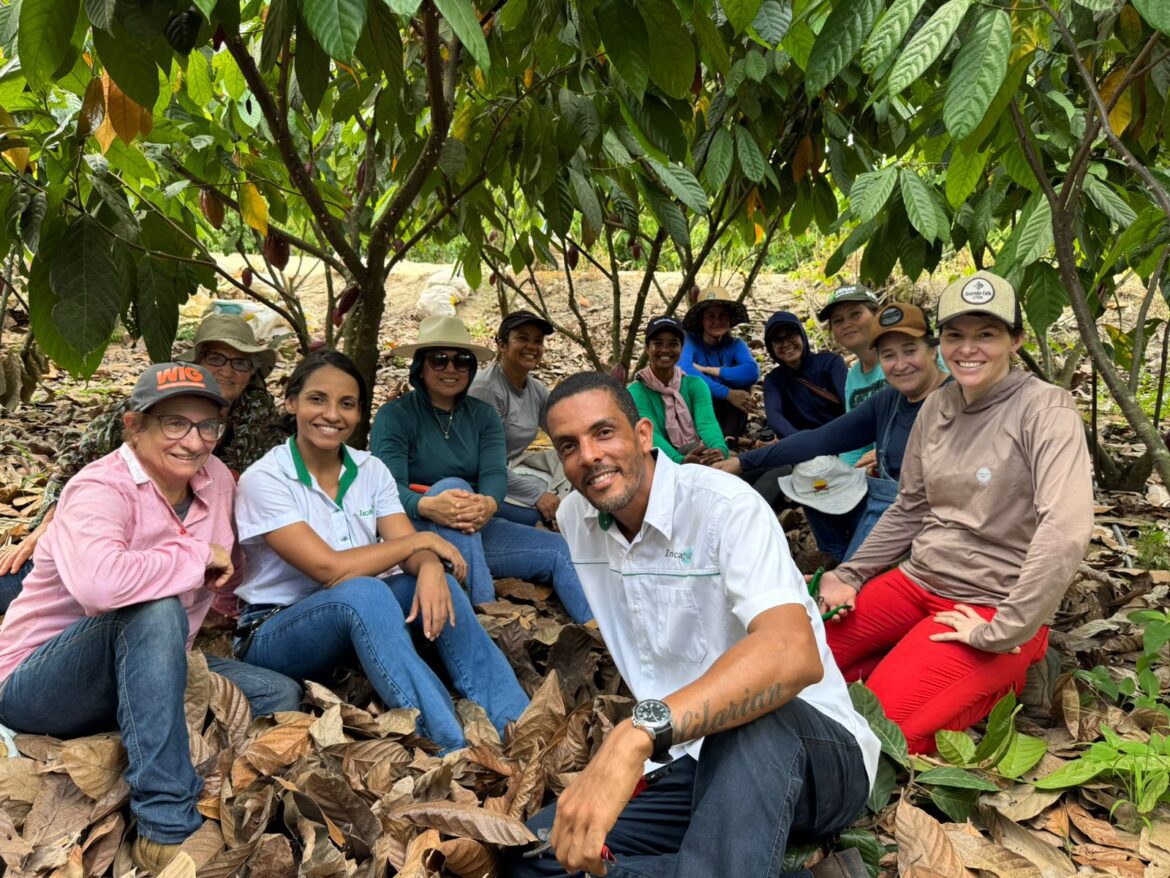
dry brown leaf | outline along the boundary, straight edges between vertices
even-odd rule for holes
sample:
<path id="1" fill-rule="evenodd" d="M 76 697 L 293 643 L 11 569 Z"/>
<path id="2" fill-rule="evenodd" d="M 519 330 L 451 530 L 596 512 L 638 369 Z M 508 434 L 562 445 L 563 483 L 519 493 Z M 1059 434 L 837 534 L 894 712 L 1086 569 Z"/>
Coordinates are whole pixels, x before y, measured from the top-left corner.
<path id="1" fill-rule="evenodd" d="M 442 865 L 442 855 L 438 852 L 439 842 L 439 833 L 431 828 L 413 838 L 407 847 L 405 860 L 396 878 L 437 878 Z"/>
<path id="2" fill-rule="evenodd" d="M 197 878 L 236 878 L 240 873 L 242 867 L 254 850 L 254 846 L 245 846 L 226 850 L 197 872 Z"/>
<path id="3" fill-rule="evenodd" d="M 1072 823 L 1095 844 L 1131 851 L 1137 850 L 1138 836 L 1119 830 L 1110 823 L 1094 816 L 1078 803 L 1070 800 L 1066 805 L 1068 816 Z"/>
<path id="4" fill-rule="evenodd" d="M 443 841 L 438 848 L 445 858 L 444 869 L 461 878 L 495 878 L 498 874 L 498 865 L 494 851 L 474 839 L 461 838 Z"/>
<path id="5" fill-rule="evenodd" d="M 483 766 L 505 777 L 511 777 L 516 771 L 516 762 L 506 757 L 500 752 L 499 748 L 484 744 L 480 744 L 468 748 L 463 754 L 465 759 L 469 762 Z"/>
<path id="6" fill-rule="evenodd" d="M 196 878 L 197 871 L 195 863 L 191 856 L 184 851 L 180 851 L 172 861 L 158 874 L 157 878 Z"/>
<path id="7" fill-rule="evenodd" d="M 67 857 L 65 863 L 56 869 L 51 873 L 50 878 L 84 878 L 83 854 L 80 846 L 74 846 L 69 852 Z"/>
<path id="8" fill-rule="evenodd" d="M 1075 862 L 1096 868 L 1124 878 L 1144 878 L 1145 867 L 1141 860 L 1134 858 L 1115 848 L 1092 844 L 1082 844 L 1074 847 L 1071 852 L 1072 858 Z"/>
<path id="9" fill-rule="evenodd" d="M 289 839 L 284 835 L 268 834 L 261 837 L 249 873 L 249 878 L 296 878 L 297 869 Z"/>
<path id="10" fill-rule="evenodd" d="M 0 759 L 0 800 L 8 799 L 32 804 L 44 783 L 44 775 L 39 771 L 40 763 L 33 759 L 17 757 Z"/>
<path id="11" fill-rule="evenodd" d="M 51 774 L 46 777 L 45 783 L 35 800 L 24 824 L 23 837 L 35 849 L 34 854 L 44 847 L 56 846 L 66 839 L 76 839 L 87 826 L 93 803 L 67 775 Z"/>
<path id="12" fill-rule="evenodd" d="M 0 808 L 0 858 L 10 870 L 18 870 L 26 855 L 32 854 L 33 848 L 20 835 L 6 811 Z"/>
<path id="13" fill-rule="evenodd" d="M 1003 878 L 1042 878 L 1040 869 L 1029 860 L 1002 847 L 984 838 L 976 830 L 973 835 L 963 829 L 953 830 L 947 826 L 946 833 L 965 867 Z"/>
<path id="14" fill-rule="evenodd" d="M 332 705 L 310 725 L 309 730 L 310 735 L 318 747 L 325 748 L 346 743 L 346 739 L 343 728 L 340 705 Z"/>
<path id="15" fill-rule="evenodd" d="M 1018 822 L 1035 817 L 1059 799 L 1064 791 L 1048 791 L 1038 790 L 1030 784 L 1014 784 L 996 793 L 982 796 L 980 802 L 992 808 L 1007 818 Z"/>
<path id="16" fill-rule="evenodd" d="M 239 688 L 227 678 L 219 674 L 209 673 L 210 692 L 209 707 L 224 731 L 227 741 L 233 749 L 239 750 L 243 745 L 251 719 L 251 711 L 249 703 Z"/>
<path id="17" fill-rule="evenodd" d="M 82 848 L 83 856 L 84 873 L 87 878 L 95 878 L 105 873 L 112 863 L 122 841 L 125 829 L 125 824 L 121 813 L 111 813 L 102 818 L 91 830 Z"/>
<path id="18" fill-rule="evenodd" d="M 15 740 L 18 750 L 22 755 L 44 763 L 54 761 L 58 756 L 64 745 L 60 740 L 44 735 L 29 735 L 17 734 Z"/>
<path id="19" fill-rule="evenodd" d="M 356 840 L 361 843 L 362 853 L 367 857 L 380 831 L 380 824 L 366 803 L 350 787 L 342 778 L 336 775 L 314 771 L 298 777 L 299 792 L 306 799 L 296 798 L 303 815 L 311 816 L 305 802 L 310 801 L 327 819 L 338 827 L 345 837 L 351 844 Z"/>
<path id="20" fill-rule="evenodd" d="M 482 706 L 468 699 L 462 698 L 456 702 L 456 711 L 462 723 L 465 737 L 470 744 L 474 745 L 483 743 L 494 744 L 501 744 L 499 732 L 491 722 Z"/>
<path id="21" fill-rule="evenodd" d="M 484 809 L 443 801 L 414 803 L 393 809 L 391 816 L 419 825 L 436 829 L 448 835 L 464 838 L 470 838 L 501 845 L 518 845 L 533 842 L 536 838 L 521 821 L 507 815 L 487 813 Z"/>
<path id="22" fill-rule="evenodd" d="M 182 843 L 180 850 L 190 857 L 197 871 L 210 863 L 224 850 L 225 842 L 220 823 L 208 821 Z"/>
<path id="23" fill-rule="evenodd" d="M 939 822 L 922 810 L 911 805 L 904 797 L 898 804 L 895 815 L 895 834 L 898 846 L 898 865 L 903 872 L 915 865 L 934 870 L 946 878 L 974 878 L 963 863 Z"/>
<path id="24" fill-rule="evenodd" d="M 1024 857 L 1039 867 L 1044 878 L 1067 878 L 1076 872 L 1075 866 L 1063 853 L 1043 839 L 1040 834 L 1029 830 L 988 808 L 980 808 L 980 814 L 991 832 L 993 839 L 1007 849 Z"/>
<path id="25" fill-rule="evenodd" d="M 211 697 L 211 685 L 206 658 L 200 650 L 192 650 L 188 655 L 187 681 L 184 697 L 184 711 L 189 734 L 195 736 L 202 732 Z"/>
<path id="26" fill-rule="evenodd" d="M 414 708 L 398 708 L 384 712 L 375 717 L 371 732 L 379 737 L 401 736 L 414 734 L 416 730 L 419 710 Z"/>
<path id="27" fill-rule="evenodd" d="M 311 751 L 312 744 L 308 731 L 314 720 L 312 716 L 301 714 L 292 714 L 295 718 L 290 721 L 282 722 L 262 734 L 248 745 L 243 755 L 261 774 L 270 775 L 279 769 L 291 764 Z"/>

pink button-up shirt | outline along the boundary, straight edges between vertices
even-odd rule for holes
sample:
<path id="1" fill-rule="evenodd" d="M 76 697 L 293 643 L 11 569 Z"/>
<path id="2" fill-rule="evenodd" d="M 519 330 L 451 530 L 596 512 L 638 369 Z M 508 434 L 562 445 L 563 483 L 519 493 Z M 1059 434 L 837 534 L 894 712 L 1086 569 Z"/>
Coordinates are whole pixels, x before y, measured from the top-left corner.
<path id="1" fill-rule="evenodd" d="M 213 455 L 190 482 L 193 500 L 184 522 L 178 517 L 127 444 L 83 468 L 63 489 L 56 515 L 34 551 L 34 568 L 25 580 L 20 595 L 12 602 L 0 633 L 0 680 L 5 680 L 26 657 L 80 618 L 175 595 L 186 609 L 189 622 L 188 649 L 202 623 L 215 595 L 205 587 L 212 543 L 231 551 L 239 576 L 242 558 L 236 549 L 232 523 L 235 483 L 228 468 Z"/>

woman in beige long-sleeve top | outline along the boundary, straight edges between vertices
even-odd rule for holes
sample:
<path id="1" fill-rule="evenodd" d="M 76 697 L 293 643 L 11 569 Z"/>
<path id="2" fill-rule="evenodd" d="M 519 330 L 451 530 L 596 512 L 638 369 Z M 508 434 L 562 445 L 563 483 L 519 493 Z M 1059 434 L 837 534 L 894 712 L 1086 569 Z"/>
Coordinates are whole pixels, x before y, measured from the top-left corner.
<path id="1" fill-rule="evenodd" d="M 898 498 L 850 561 L 821 579 L 822 609 L 841 608 L 828 632 L 828 642 L 847 680 L 864 679 L 905 734 L 912 752 L 932 752 L 939 729 L 962 729 L 983 718 L 1003 695 L 1022 686 L 1028 665 L 1043 658 L 1047 645 L 1047 625 L 1081 560 L 1091 533 L 1093 509 L 1091 473 L 1082 419 L 1070 394 L 1010 365 L 1023 337 L 1018 298 L 1009 282 L 985 271 L 951 283 L 939 299 L 940 349 L 955 382 L 931 394 L 917 419 L 906 449 Z"/>

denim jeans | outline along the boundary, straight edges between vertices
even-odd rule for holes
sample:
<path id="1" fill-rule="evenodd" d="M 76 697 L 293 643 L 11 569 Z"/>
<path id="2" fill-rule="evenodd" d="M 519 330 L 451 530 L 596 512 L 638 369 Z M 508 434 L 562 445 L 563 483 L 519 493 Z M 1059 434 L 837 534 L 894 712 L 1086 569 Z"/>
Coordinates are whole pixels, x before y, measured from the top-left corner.
<path id="1" fill-rule="evenodd" d="M 788 843 L 809 841 L 837 834 L 849 826 L 863 807 L 871 789 L 860 749 L 849 731 L 805 702 L 796 699 L 751 723 L 705 738 L 698 762 L 687 756 L 673 763 L 671 772 L 630 801 L 605 839 L 617 862 L 609 866 L 608 875 L 617 878 L 711 878 L 715 876 L 751 876 L 755 878 L 778 878 Z M 506 850 L 501 874 L 517 877 L 566 875 L 552 855 L 524 860 L 518 847 Z M 534 832 L 554 823 L 556 804 L 541 811 L 527 824 Z M 786 874 L 808 876 L 807 871 Z"/>
<path id="2" fill-rule="evenodd" d="M 386 707 L 419 708 L 419 732 L 449 751 L 466 745 L 457 714 L 445 686 L 416 652 L 406 620 L 415 593 L 415 577 L 400 573 L 385 580 L 360 576 L 328 589 L 322 589 L 271 616 L 256 631 L 244 658 L 250 663 L 273 669 L 296 679 L 327 680 L 336 667 L 352 663 L 354 656 Z M 501 736 L 507 723 L 518 718 L 529 702 L 507 660 L 478 622 L 470 602 L 453 578 L 448 577 L 457 623 L 446 626 L 434 643 L 455 687 L 463 695 L 482 706 Z M 268 610 L 244 610 L 241 623 Z M 412 623 L 421 629 L 421 618 Z"/>
<path id="3" fill-rule="evenodd" d="M 0 576 L 0 615 L 5 614 L 10 604 L 21 591 L 23 581 L 32 570 L 33 564 L 30 558 L 16 573 Z"/>
<path id="4" fill-rule="evenodd" d="M 837 562 L 845 561 L 847 551 L 853 540 L 866 505 L 864 498 L 853 508 L 844 513 L 836 514 L 826 513 L 806 505 L 802 507 L 806 519 L 820 551 L 830 556 Z"/>
<path id="5" fill-rule="evenodd" d="M 496 597 L 493 577 L 505 578 L 513 577 L 532 582 L 550 584 L 573 622 L 584 623 L 593 618 L 564 539 L 560 534 L 516 523 L 496 515 L 478 532 L 470 535 L 423 519 L 413 519 L 417 530 L 429 529 L 454 545 L 468 562 L 467 586 L 473 603 L 477 604 L 495 601 Z M 470 485 L 462 479 L 448 478 L 440 481 L 431 487 L 425 496 L 433 496 L 451 489 L 471 490 Z"/>
<path id="6" fill-rule="evenodd" d="M 496 517 L 519 524 L 533 527 L 542 521 L 541 513 L 534 507 L 528 506 L 521 506 L 505 502 L 499 505 Z"/>
<path id="7" fill-rule="evenodd" d="M 127 781 L 131 790 L 131 809 L 138 821 L 139 833 L 150 840 L 167 844 L 181 842 L 204 822 L 195 807 L 202 782 L 191 763 L 184 707 L 187 661 L 188 618 L 178 598 L 170 597 L 79 619 L 24 659 L 0 687 L 0 722 L 19 731 L 68 738 L 119 729 L 128 757 Z M 288 678 L 236 662 L 208 657 L 209 668 L 233 680 L 247 696 L 255 714 L 299 707 L 301 687 Z"/>

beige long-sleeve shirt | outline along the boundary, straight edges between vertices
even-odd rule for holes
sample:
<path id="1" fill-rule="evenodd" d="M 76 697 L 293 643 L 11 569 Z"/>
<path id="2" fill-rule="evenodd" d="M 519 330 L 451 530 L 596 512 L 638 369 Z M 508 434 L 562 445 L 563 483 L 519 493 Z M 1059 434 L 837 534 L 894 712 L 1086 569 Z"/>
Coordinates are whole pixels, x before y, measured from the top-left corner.
<path id="1" fill-rule="evenodd" d="M 1070 394 L 1025 372 L 1013 371 L 985 397 L 966 406 L 959 385 L 945 386 L 928 397 L 910 435 L 901 472 L 899 496 L 851 560 L 836 570 L 842 581 L 857 588 L 896 563 L 909 548 L 911 555 L 900 567 L 909 578 L 931 592 L 956 601 L 999 608 L 994 620 L 973 630 L 971 644 L 985 650 L 1006 651 L 1027 641 L 1054 613 L 1083 556 L 1094 524 L 1091 472 L 1082 419 Z"/>

